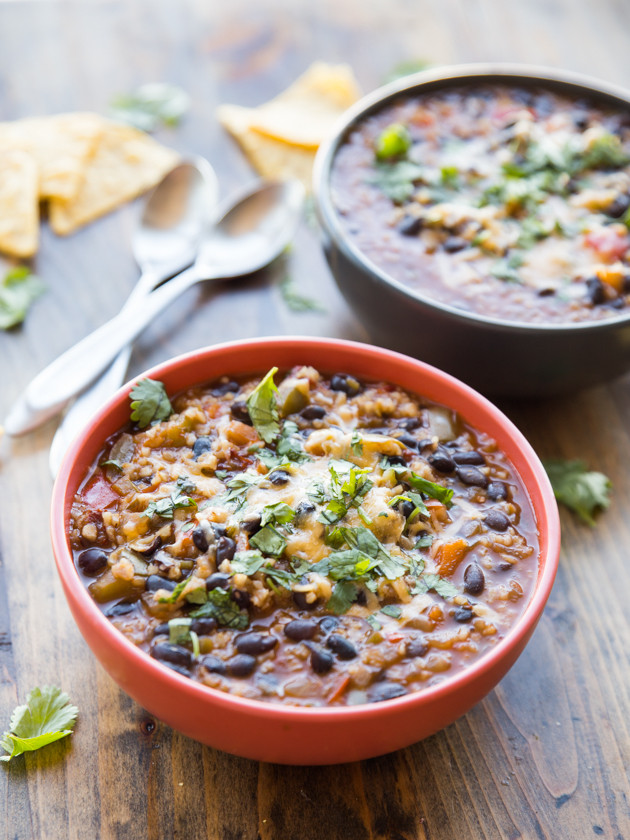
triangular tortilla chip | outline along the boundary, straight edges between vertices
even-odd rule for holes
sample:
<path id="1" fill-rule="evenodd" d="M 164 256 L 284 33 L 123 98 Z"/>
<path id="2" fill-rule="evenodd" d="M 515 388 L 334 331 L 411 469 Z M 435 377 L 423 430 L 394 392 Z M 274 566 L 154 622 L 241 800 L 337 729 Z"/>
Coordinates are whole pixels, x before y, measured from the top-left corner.
<path id="1" fill-rule="evenodd" d="M 360 90 L 350 67 L 346 65 L 329 65 L 322 62 L 316 62 L 288 88 L 277 97 L 253 110 L 251 122 L 251 128 L 263 135 L 305 148 L 316 149 L 326 137 L 330 135 L 339 116 L 360 97 Z"/>
<path id="2" fill-rule="evenodd" d="M 72 200 L 51 199 L 49 206 L 49 218 L 52 229 L 59 235 L 66 235 L 132 199 L 154 186 L 177 164 L 180 158 L 176 152 L 163 146 L 144 133 L 130 127 L 103 120 L 103 130 L 99 137 L 94 152 L 85 169 L 82 183 L 76 196 Z"/>
<path id="3" fill-rule="evenodd" d="M 25 258 L 33 256 L 38 246 L 39 221 L 38 182 L 38 170 L 34 159 L 26 152 L 14 150 L 0 153 L 0 251 L 15 257 Z"/>
<path id="4" fill-rule="evenodd" d="M 53 197 L 71 199 L 78 193 L 86 163 L 93 151 L 99 136 L 103 129 L 103 119 L 96 114 L 86 113 L 78 113 L 44 117 L 28 118 L 9 123 L 0 123 L 0 153 L 8 148 L 28 152 L 35 160 L 39 173 L 39 194 L 42 199 Z"/>

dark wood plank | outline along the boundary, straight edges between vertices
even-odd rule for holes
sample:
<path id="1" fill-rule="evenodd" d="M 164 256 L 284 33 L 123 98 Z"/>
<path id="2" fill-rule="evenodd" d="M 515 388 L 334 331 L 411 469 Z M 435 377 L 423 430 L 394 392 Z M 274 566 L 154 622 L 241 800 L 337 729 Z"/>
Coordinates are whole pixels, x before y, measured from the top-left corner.
<path id="1" fill-rule="evenodd" d="M 563 511 L 563 548 L 560 571 L 547 610 L 525 653 L 495 691 L 461 720 L 423 742 L 383 758 L 331 768 L 289 768 L 248 761 L 204 747 L 170 730 L 126 697 L 94 661 L 71 619 L 53 567 L 47 524 L 51 486 L 46 460 L 55 422 L 21 440 L 1 442 L 0 453 L 0 726 L 34 684 L 60 683 L 81 710 L 73 738 L 0 768 L 1 836 L 8 838 L 158 838 L 207 836 L 213 840 L 307 840 L 325 837 L 353 840 L 454 840 L 629 838 L 630 684 L 628 613 L 630 529 L 625 512 L 630 504 L 630 376 L 611 385 L 565 399 L 503 406 L 543 457 L 579 457 L 612 476 L 614 502 L 592 530 Z M 621 0 L 537 0 L 520 4 L 489 0 L 385 0 L 308 3 L 304 0 L 236 0 L 220 6 L 197 0 L 151 2 L 0 2 L 0 119 L 83 108 L 105 110 L 110 97 L 141 82 L 164 79 L 181 84 L 193 97 L 193 109 L 180 128 L 160 136 L 181 150 L 206 155 L 216 165 L 223 194 L 253 177 L 245 159 L 214 119 L 219 102 L 255 104 L 278 92 L 313 60 L 349 61 L 366 91 L 379 84 L 399 60 L 421 58 L 434 62 L 520 60 L 567 67 L 630 85 L 630 7 Z M 191 289 L 146 331 L 134 347 L 130 375 L 175 354 L 230 338 L 291 333 L 367 338 L 330 278 L 314 231 L 305 223 L 289 256 L 254 279 L 233 286 Z M 45 226 L 36 266 L 50 290 L 33 308 L 23 328 L 0 336 L 0 417 L 40 367 L 118 310 L 138 274 L 129 247 L 138 207 L 132 204 L 65 240 L 56 239 Z M 293 314 L 282 303 L 278 284 L 285 275 L 326 306 L 326 313 Z"/>

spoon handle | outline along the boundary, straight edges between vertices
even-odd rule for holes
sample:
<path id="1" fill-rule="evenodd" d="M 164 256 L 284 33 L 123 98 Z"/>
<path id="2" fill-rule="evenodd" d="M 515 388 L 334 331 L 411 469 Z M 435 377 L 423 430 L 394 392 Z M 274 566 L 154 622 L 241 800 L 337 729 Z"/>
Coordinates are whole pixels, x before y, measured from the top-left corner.
<path id="1" fill-rule="evenodd" d="M 33 379 L 6 419 L 5 424 L 6 431 L 10 434 L 21 433 L 14 430 L 23 416 L 24 405 L 38 412 L 49 412 L 50 417 L 73 396 L 86 388 L 117 355 L 128 344 L 144 330 L 151 320 L 194 283 L 204 279 L 197 268 L 193 265 L 142 299 L 125 306 L 119 314 L 69 349 L 50 364 Z"/>

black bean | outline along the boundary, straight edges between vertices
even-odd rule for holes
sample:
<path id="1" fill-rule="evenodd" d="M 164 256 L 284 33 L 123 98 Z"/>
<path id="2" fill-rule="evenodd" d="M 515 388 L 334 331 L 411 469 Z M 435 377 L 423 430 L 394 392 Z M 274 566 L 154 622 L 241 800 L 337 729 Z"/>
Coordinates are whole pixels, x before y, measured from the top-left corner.
<path id="1" fill-rule="evenodd" d="M 616 297 L 609 301 L 609 305 L 611 308 L 618 309 L 624 308 L 626 304 L 624 297 Z"/>
<path id="2" fill-rule="evenodd" d="M 251 536 L 258 532 L 261 527 L 261 515 L 257 513 L 252 513 L 239 523 L 241 530 Z"/>
<path id="3" fill-rule="evenodd" d="M 206 530 L 203 526 L 197 526 L 192 533 L 192 539 L 195 546 L 200 552 L 205 553 L 209 547 L 209 542 Z"/>
<path id="4" fill-rule="evenodd" d="M 407 434 L 403 434 L 398 437 L 398 439 L 402 444 L 408 448 L 416 450 L 418 449 L 418 441 L 413 437 Z"/>
<path id="5" fill-rule="evenodd" d="M 619 218 L 625 214 L 630 207 L 630 195 L 626 194 L 619 194 L 607 208 L 605 212 L 609 216 L 613 218 Z"/>
<path id="6" fill-rule="evenodd" d="M 399 684 L 385 681 L 374 684 L 368 691 L 368 702 L 381 702 L 387 700 L 396 698 L 407 694 L 406 688 Z"/>
<path id="7" fill-rule="evenodd" d="M 423 221 L 421 217 L 409 215 L 405 215 L 396 228 L 399 233 L 406 236 L 416 236 L 421 230 L 423 225 Z"/>
<path id="8" fill-rule="evenodd" d="M 494 509 L 489 511 L 484 518 L 484 524 L 491 529 L 500 532 L 506 531 L 510 524 L 510 520 L 506 514 L 499 510 Z"/>
<path id="9" fill-rule="evenodd" d="M 108 617 L 113 617 L 127 615 L 136 610 L 136 604 L 131 602 L 122 601 L 113 605 L 106 610 L 105 613 Z"/>
<path id="10" fill-rule="evenodd" d="M 451 236 L 444 241 L 442 245 L 443 249 L 448 253 L 454 253 L 462 250 L 467 247 L 468 247 L 469 243 L 464 239 L 460 237 Z"/>
<path id="11" fill-rule="evenodd" d="M 248 425 L 253 425 L 247 407 L 246 402 L 238 400 L 231 403 L 230 411 L 233 418 Z"/>
<path id="12" fill-rule="evenodd" d="M 317 632 L 318 628 L 317 622 L 311 619 L 295 619 L 288 622 L 284 627 L 284 632 L 287 637 L 294 641 L 301 641 L 313 638 Z"/>
<path id="13" fill-rule="evenodd" d="M 227 671 L 225 662 L 219 658 L 211 654 L 207 654 L 200 659 L 200 664 L 208 670 L 209 672 L 224 675 Z"/>
<path id="14" fill-rule="evenodd" d="M 352 397 L 359 393 L 361 389 L 361 383 L 355 378 L 347 374 L 339 373 L 332 376 L 330 384 L 330 388 L 334 391 L 344 392 L 347 396 Z"/>
<path id="15" fill-rule="evenodd" d="M 409 417 L 398 421 L 399 427 L 404 429 L 408 431 L 412 431 L 416 429 L 420 426 L 420 419 L 417 417 Z"/>
<path id="16" fill-rule="evenodd" d="M 455 468 L 455 462 L 446 452 L 438 450 L 427 459 L 429 463 L 437 472 L 444 473 L 451 473 Z"/>
<path id="17" fill-rule="evenodd" d="M 228 393 L 235 393 L 240 390 L 240 386 L 237 382 L 233 381 L 228 381 L 213 388 L 210 393 L 216 397 L 222 396 Z"/>
<path id="18" fill-rule="evenodd" d="M 251 602 L 251 598 L 249 594 L 246 590 L 234 589 L 231 593 L 231 598 L 239 607 L 243 609 L 247 609 Z"/>
<path id="19" fill-rule="evenodd" d="M 469 605 L 463 605 L 458 607 L 454 612 L 453 616 L 456 621 L 462 623 L 470 622 L 473 616 L 472 607 Z"/>
<path id="20" fill-rule="evenodd" d="M 230 659 L 227 663 L 227 670 L 230 676 L 239 677 L 245 677 L 250 675 L 255 670 L 257 663 L 255 657 L 244 653 L 242 654 L 237 654 Z"/>
<path id="21" fill-rule="evenodd" d="M 513 566 L 509 561 L 499 561 L 494 568 L 498 571 L 504 572 L 512 570 Z"/>
<path id="22" fill-rule="evenodd" d="M 145 587 L 147 591 L 154 592 L 161 589 L 169 591 L 173 591 L 177 585 L 176 581 L 154 574 L 147 577 Z"/>
<path id="23" fill-rule="evenodd" d="M 602 305 L 606 300 L 606 296 L 604 284 L 602 282 L 597 276 L 586 280 L 586 299 L 593 305 Z"/>
<path id="24" fill-rule="evenodd" d="M 466 568 L 464 572 L 464 589 L 468 594 L 476 595 L 480 594 L 483 590 L 485 586 L 485 576 L 483 571 L 477 563 L 471 563 Z"/>
<path id="25" fill-rule="evenodd" d="M 355 658 L 358 654 L 357 650 L 354 644 L 343 636 L 333 633 L 326 639 L 326 646 L 336 654 L 341 660 L 349 660 Z"/>
<path id="26" fill-rule="evenodd" d="M 415 504 L 409 500 L 405 500 L 403 501 L 399 501 L 396 505 L 396 509 L 407 519 L 416 508 Z"/>
<path id="27" fill-rule="evenodd" d="M 216 553 L 216 562 L 218 566 L 225 560 L 232 560 L 236 550 L 236 544 L 234 540 L 226 536 L 222 536 L 217 540 Z"/>
<path id="28" fill-rule="evenodd" d="M 488 482 L 487 476 L 476 467 L 474 466 L 461 466 L 456 468 L 456 473 L 461 482 L 467 485 L 485 487 Z"/>
<path id="29" fill-rule="evenodd" d="M 323 632 L 327 633 L 335 629 L 339 624 L 339 619 L 333 616 L 325 616 L 318 622 L 320 627 Z"/>
<path id="30" fill-rule="evenodd" d="M 271 635 L 267 635 L 256 632 L 250 632 L 241 635 L 236 638 L 235 643 L 236 648 L 239 653 L 253 655 L 258 655 L 272 650 L 277 644 L 278 639 Z"/>
<path id="31" fill-rule="evenodd" d="M 225 525 L 214 522 L 210 523 L 216 537 L 220 537 L 226 535 L 226 529 Z"/>
<path id="32" fill-rule="evenodd" d="M 195 460 L 202 454 L 211 450 L 212 444 L 212 439 L 207 436 L 201 436 L 196 439 L 192 449 L 193 455 Z"/>
<path id="33" fill-rule="evenodd" d="M 367 603 L 367 597 L 366 593 L 364 589 L 359 587 L 356 591 L 355 598 L 355 603 L 361 606 L 365 606 Z"/>
<path id="34" fill-rule="evenodd" d="M 77 560 L 79 567 L 84 574 L 91 576 L 97 575 L 108 563 L 108 553 L 96 547 L 91 547 L 81 552 L 78 556 Z"/>
<path id="35" fill-rule="evenodd" d="M 421 657 L 425 656 L 429 649 L 429 646 L 425 640 L 420 638 L 415 638 L 407 642 L 406 649 L 406 655 L 410 657 Z"/>
<path id="36" fill-rule="evenodd" d="M 170 629 L 168 622 L 163 622 L 157 626 L 154 630 L 154 636 L 159 635 L 169 635 Z"/>
<path id="37" fill-rule="evenodd" d="M 316 507 L 313 503 L 307 500 L 303 500 L 303 501 L 299 503 L 296 509 L 296 515 L 295 520 L 299 521 L 311 513 L 315 511 Z"/>
<path id="38" fill-rule="evenodd" d="M 482 453 L 474 450 L 454 451 L 451 456 L 457 465 L 473 465 L 477 466 L 485 464 L 485 458 Z"/>
<path id="39" fill-rule="evenodd" d="M 494 501 L 504 501 L 508 499 L 508 491 L 506 486 L 503 482 L 492 480 L 487 487 L 487 494 L 488 498 Z"/>
<path id="40" fill-rule="evenodd" d="M 556 291 L 555 289 L 551 288 L 542 288 L 537 291 L 537 295 L 540 297 L 549 297 L 555 295 Z"/>
<path id="41" fill-rule="evenodd" d="M 269 480 L 273 485 L 278 486 L 282 486 L 287 484 L 290 477 L 288 473 L 284 470 L 280 469 L 276 469 L 271 472 L 269 476 Z"/>
<path id="42" fill-rule="evenodd" d="M 230 584 L 231 576 L 225 573 L 217 572 L 210 575 L 206 580 L 206 589 L 209 591 L 218 588 L 227 589 Z"/>
<path id="43" fill-rule="evenodd" d="M 323 406 L 317 405 L 307 405 L 300 413 L 300 417 L 308 421 L 323 419 L 326 415 L 326 410 Z"/>
<path id="44" fill-rule="evenodd" d="M 329 672 L 333 666 L 334 662 L 334 659 L 331 653 L 319 647 L 313 646 L 311 649 L 311 655 L 310 660 L 311 666 L 314 672 L 321 675 Z"/>
<path id="45" fill-rule="evenodd" d="M 192 619 L 190 626 L 190 631 L 194 632 L 199 635 L 210 635 L 217 627 L 217 620 L 211 617 L 204 617 L 200 618 Z"/>
<path id="46" fill-rule="evenodd" d="M 306 610 L 310 610 L 318 606 L 319 602 L 317 598 L 312 601 L 307 601 L 307 595 L 310 593 L 304 592 L 298 592 L 294 591 L 292 594 L 293 600 L 296 605 L 299 609 Z"/>
<path id="47" fill-rule="evenodd" d="M 394 456 L 386 456 L 387 461 L 388 465 L 397 466 L 407 466 L 407 463 L 405 459 L 402 455 L 396 455 Z"/>
<path id="48" fill-rule="evenodd" d="M 177 665 L 186 668 L 190 668 L 192 664 L 192 655 L 190 651 L 181 646 L 168 643 L 158 643 L 151 650 L 151 656 L 159 660 Z"/>
<path id="49" fill-rule="evenodd" d="M 191 676 L 187 667 L 183 666 L 167 661 L 163 661 L 163 664 L 170 669 L 188 678 Z"/>

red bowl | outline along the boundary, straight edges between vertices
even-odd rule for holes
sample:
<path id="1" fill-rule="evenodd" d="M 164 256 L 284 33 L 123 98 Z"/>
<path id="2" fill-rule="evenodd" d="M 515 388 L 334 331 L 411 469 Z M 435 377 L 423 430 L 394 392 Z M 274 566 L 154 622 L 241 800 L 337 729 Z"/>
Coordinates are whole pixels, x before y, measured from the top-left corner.
<path id="1" fill-rule="evenodd" d="M 532 503 L 540 535 L 538 574 L 534 592 L 522 615 L 498 645 L 461 672 L 436 685 L 399 698 L 374 704 L 329 708 L 298 708 L 239 698 L 189 680 L 157 662 L 133 644 L 106 619 L 82 583 L 74 565 L 67 529 L 73 498 L 106 438 L 123 426 L 129 418 L 129 385 L 124 386 L 95 416 L 67 453 L 54 486 L 51 517 L 52 543 L 58 571 L 74 619 L 95 656 L 120 687 L 157 718 L 190 737 L 221 750 L 252 759 L 289 764 L 328 764 L 361 760 L 405 747 L 434 733 L 457 719 L 488 693 L 512 666 L 531 636 L 549 596 L 559 561 L 560 529 L 557 507 L 546 473 L 534 451 L 514 425 L 484 397 L 452 377 L 424 363 L 378 347 L 334 339 L 281 337 L 233 342 L 196 351 L 154 367 L 145 375 L 163 381 L 170 394 L 221 376 L 263 372 L 274 365 L 283 368 L 306 363 L 325 371 L 343 370 L 368 379 L 384 379 L 456 410 L 476 429 L 492 435 L 520 475 Z"/>

